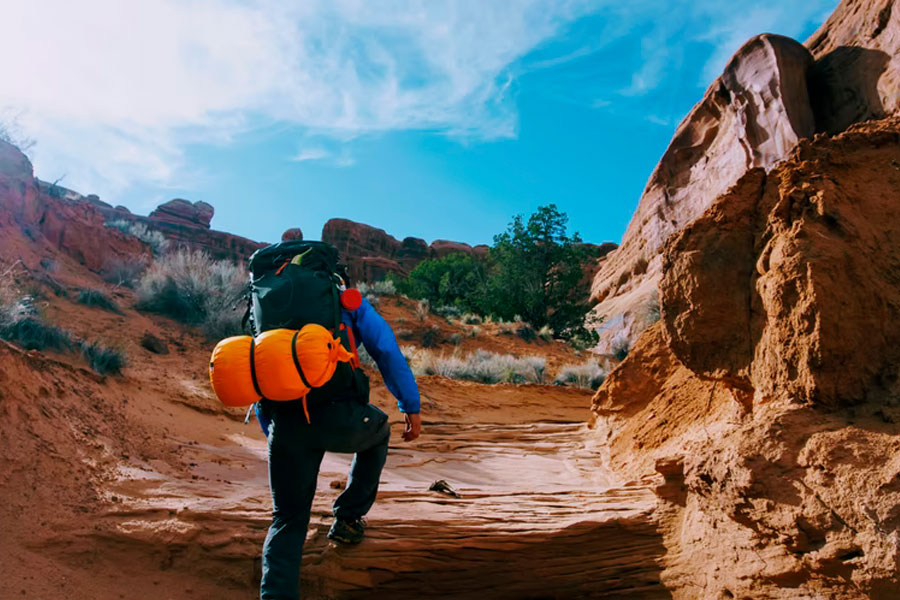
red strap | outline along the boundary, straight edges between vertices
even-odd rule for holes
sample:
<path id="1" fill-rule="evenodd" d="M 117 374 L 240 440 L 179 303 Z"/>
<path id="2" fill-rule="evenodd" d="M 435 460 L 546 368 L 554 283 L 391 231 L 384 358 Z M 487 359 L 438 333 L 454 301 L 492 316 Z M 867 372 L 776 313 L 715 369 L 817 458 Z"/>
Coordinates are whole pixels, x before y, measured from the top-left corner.
<path id="1" fill-rule="evenodd" d="M 358 354 L 354 336 L 351 328 L 347 328 L 345 324 L 342 321 L 341 326 L 341 330 L 346 330 L 353 355 L 353 359 L 351 362 L 351 366 L 358 369 L 361 365 Z"/>

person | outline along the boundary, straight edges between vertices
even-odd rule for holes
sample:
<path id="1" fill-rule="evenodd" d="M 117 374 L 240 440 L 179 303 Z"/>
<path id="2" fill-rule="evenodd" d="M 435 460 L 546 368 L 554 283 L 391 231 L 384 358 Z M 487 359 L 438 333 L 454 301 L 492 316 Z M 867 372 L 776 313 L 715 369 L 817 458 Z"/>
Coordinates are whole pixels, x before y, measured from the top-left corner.
<path id="1" fill-rule="evenodd" d="M 328 534 L 329 539 L 345 544 L 356 544 L 362 541 L 365 528 L 364 518 L 375 501 L 381 473 L 387 457 L 390 430 L 388 415 L 369 403 L 367 395 L 363 401 L 337 397 L 311 404 L 305 409 L 301 402 L 282 402 L 260 401 L 257 406 L 257 415 L 268 440 L 269 480 L 273 503 L 273 519 L 264 543 L 260 600 L 292 600 L 298 598 L 300 565 L 321 461 L 325 452 L 354 453 L 346 488 L 333 503 L 334 520 Z M 390 327 L 369 302 L 363 299 L 356 311 L 342 310 L 343 325 L 352 332 L 351 343 L 362 344 L 376 363 L 388 389 L 397 400 L 406 424 L 402 437 L 407 442 L 415 440 L 421 433 L 420 400 L 416 382 Z"/>

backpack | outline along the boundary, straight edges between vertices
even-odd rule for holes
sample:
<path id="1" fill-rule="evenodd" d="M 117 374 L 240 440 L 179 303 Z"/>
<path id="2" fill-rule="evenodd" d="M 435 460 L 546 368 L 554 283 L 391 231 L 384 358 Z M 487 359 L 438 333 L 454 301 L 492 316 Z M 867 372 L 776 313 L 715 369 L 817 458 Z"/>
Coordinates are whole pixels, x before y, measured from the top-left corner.
<path id="1" fill-rule="evenodd" d="M 312 406 L 318 403 L 340 400 L 353 400 L 368 404 L 369 385 L 367 377 L 360 366 L 352 330 L 342 322 L 341 289 L 347 274 L 343 266 L 338 264 L 338 253 L 336 248 L 324 242 L 292 240 L 271 245 L 255 251 L 249 260 L 250 280 L 247 312 L 243 320 L 249 321 L 253 336 L 274 329 L 298 330 L 311 322 L 327 328 L 355 358 L 351 361 L 339 363 L 331 379 L 322 386 L 312 390 L 306 397 L 306 403 Z"/>

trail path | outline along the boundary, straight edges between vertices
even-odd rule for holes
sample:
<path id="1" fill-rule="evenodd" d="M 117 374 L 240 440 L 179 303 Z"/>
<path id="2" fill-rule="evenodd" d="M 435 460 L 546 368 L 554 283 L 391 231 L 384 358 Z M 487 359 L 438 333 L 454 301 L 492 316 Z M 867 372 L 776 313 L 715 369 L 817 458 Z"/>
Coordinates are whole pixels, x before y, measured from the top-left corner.
<path id="1" fill-rule="evenodd" d="M 304 591 L 312 598 L 616 598 L 668 598 L 658 579 L 662 544 L 650 517 L 655 498 L 647 486 L 617 484 L 605 471 L 585 425 L 572 415 L 584 415 L 585 396 L 538 386 L 495 388 L 438 381 L 428 389 L 437 421 L 427 421 L 426 434 L 414 444 L 399 443 L 400 423 L 393 425 L 392 445 L 377 502 L 368 518 L 367 539 L 357 547 L 341 547 L 326 540 L 331 504 L 345 480 L 350 457 L 327 454 L 322 466 L 302 570 Z M 235 589 L 227 598 L 252 598 L 258 580 L 259 552 L 269 519 L 264 440 L 236 429 L 216 445 L 181 440 L 190 474 L 168 474 L 149 470 L 128 472 L 109 489 L 119 500 L 98 534 L 119 545 L 144 544 L 166 569 L 185 570 Z M 452 410 L 441 409 L 444 395 L 469 401 L 466 410 L 454 419 Z M 529 400 L 556 416 L 556 420 L 530 421 Z M 433 481 L 444 479 L 460 494 L 459 498 L 428 490 Z M 502 411 L 505 401 L 519 398 L 514 411 Z M 493 423 L 474 421 L 504 414 Z"/>

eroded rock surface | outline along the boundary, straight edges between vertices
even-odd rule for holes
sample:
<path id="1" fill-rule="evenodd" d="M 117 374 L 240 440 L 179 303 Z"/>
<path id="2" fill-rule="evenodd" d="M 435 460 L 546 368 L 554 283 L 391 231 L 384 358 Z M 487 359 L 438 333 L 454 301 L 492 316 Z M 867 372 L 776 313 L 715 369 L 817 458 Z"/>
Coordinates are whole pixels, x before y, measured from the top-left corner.
<path id="1" fill-rule="evenodd" d="M 599 350 L 608 352 L 613 345 L 633 338 L 650 323 L 644 317 L 661 275 L 661 248 L 668 237 L 688 225 L 751 168 L 770 169 L 789 154 L 800 139 L 810 138 L 814 132 L 838 133 L 857 122 L 889 116 L 900 110 L 900 4 L 895 0 L 844 0 L 824 25 L 805 43 L 809 50 L 785 37 L 765 35 L 750 40 L 734 57 L 697 106 L 684 118 L 644 191 L 637 210 L 625 234 L 621 248 L 601 262 L 592 286 L 592 297 L 599 303 L 594 313 L 605 318 Z"/>
<path id="2" fill-rule="evenodd" d="M 324 226 L 321 239 L 335 246 L 339 251 L 344 262 L 348 265 L 351 277 L 356 281 L 377 281 L 383 279 L 389 272 L 407 276 L 422 260 L 442 258 L 453 253 L 462 253 L 479 256 L 485 256 L 489 247 L 480 245 L 473 248 L 468 244 L 443 240 L 435 240 L 430 246 L 423 239 L 410 237 L 400 241 L 381 229 L 346 219 L 330 219 Z"/>
<path id="3" fill-rule="evenodd" d="M 606 258 L 593 282 L 592 295 L 601 304 L 594 310 L 607 319 L 621 315 L 625 318 L 615 333 L 627 336 L 642 324 L 637 321 L 640 304 L 647 301 L 658 280 L 661 265 L 659 251 L 668 237 L 698 217 L 718 195 L 724 192 L 751 167 L 770 167 L 785 156 L 799 139 L 813 135 L 815 124 L 805 81 L 814 60 L 808 50 L 796 41 L 780 36 L 762 35 L 746 43 L 730 61 L 724 72 L 709 88 L 704 97 L 679 126 L 669 147 L 651 176 L 619 249 Z M 606 336 L 606 348 L 612 340 L 612 336 Z"/>
<path id="4" fill-rule="evenodd" d="M 788 160 L 767 175 L 762 169 L 753 170 L 665 246 L 661 285 L 662 321 L 648 329 L 594 398 L 595 427 L 614 467 L 634 478 L 655 469 L 661 475 L 659 516 L 667 550 L 663 580 L 676 598 L 717 597 L 788 598 L 894 598 L 900 596 L 900 463 L 897 459 L 900 444 L 900 232 L 900 118 L 856 126 L 834 139 L 823 136 L 801 143 Z"/>

